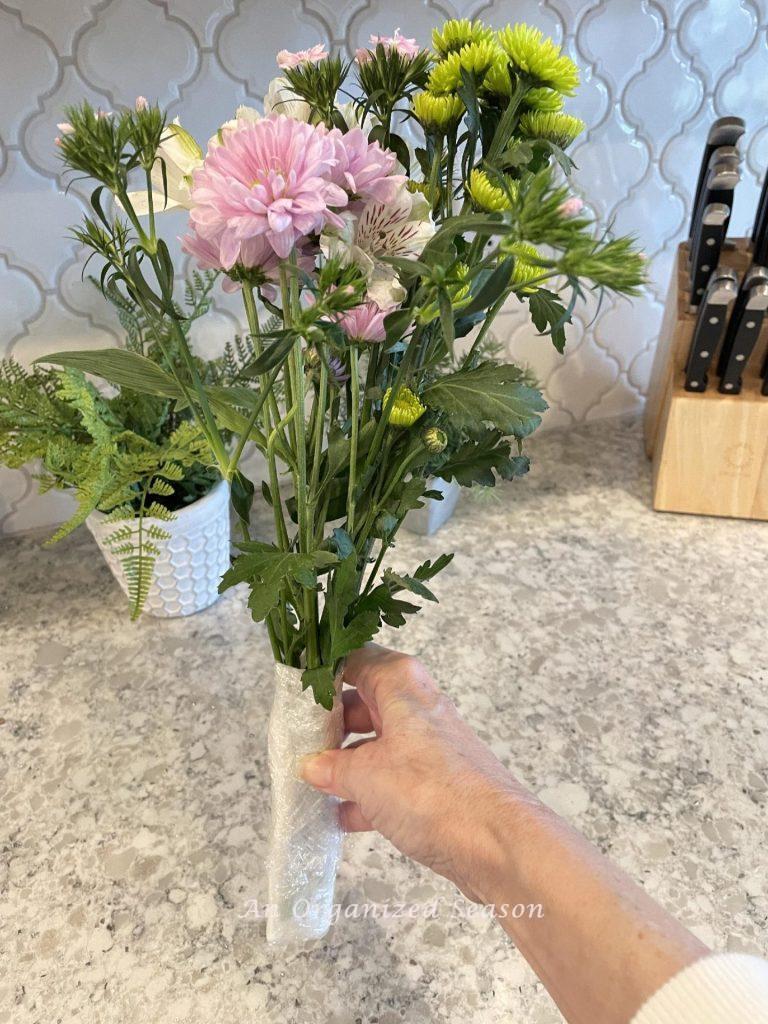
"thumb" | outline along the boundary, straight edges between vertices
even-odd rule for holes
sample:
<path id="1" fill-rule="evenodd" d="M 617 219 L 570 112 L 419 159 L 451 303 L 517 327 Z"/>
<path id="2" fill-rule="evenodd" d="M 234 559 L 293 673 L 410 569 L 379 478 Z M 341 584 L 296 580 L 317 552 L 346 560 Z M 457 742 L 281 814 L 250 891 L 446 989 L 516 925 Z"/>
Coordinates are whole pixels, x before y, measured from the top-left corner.
<path id="1" fill-rule="evenodd" d="M 306 782 L 318 789 L 346 800 L 354 800 L 355 759 L 358 751 L 353 749 L 333 749 L 306 756 L 299 763 L 299 775 Z"/>

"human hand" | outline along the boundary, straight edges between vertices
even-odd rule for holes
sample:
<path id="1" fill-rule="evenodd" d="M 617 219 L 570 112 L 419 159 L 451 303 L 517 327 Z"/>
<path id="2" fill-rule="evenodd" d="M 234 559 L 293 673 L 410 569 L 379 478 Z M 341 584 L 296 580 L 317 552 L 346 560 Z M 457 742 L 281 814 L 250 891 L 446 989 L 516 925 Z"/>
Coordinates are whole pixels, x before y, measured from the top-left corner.
<path id="1" fill-rule="evenodd" d="M 496 833 L 515 800 L 526 798 L 523 790 L 460 716 L 452 702 L 438 690 L 434 681 L 418 659 L 372 644 L 348 656 L 343 677 L 356 688 L 343 693 L 346 734 L 376 732 L 375 738 L 363 739 L 345 749 L 328 751 L 303 759 L 301 777 L 317 788 L 341 798 L 340 813 L 343 827 L 348 831 L 377 830 L 405 854 L 453 881 L 469 898 L 483 900 L 497 854 L 502 857 Z"/>

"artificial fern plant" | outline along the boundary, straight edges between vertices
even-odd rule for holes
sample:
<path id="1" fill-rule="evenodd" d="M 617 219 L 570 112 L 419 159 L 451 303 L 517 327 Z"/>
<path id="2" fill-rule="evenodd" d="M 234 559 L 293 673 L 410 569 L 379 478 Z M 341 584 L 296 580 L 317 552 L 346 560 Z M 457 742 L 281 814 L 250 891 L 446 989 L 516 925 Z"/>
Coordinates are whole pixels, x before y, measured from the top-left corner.
<path id="1" fill-rule="evenodd" d="M 37 365 L 30 371 L 13 359 L 0 361 L 0 464 L 14 469 L 39 460 L 40 470 L 36 474 L 42 493 L 53 488 L 72 491 L 78 504 L 72 516 L 59 527 L 47 543 L 52 544 L 74 531 L 95 509 L 105 513 L 114 527 L 105 544 L 120 560 L 128 586 L 131 617 L 137 619 L 146 601 L 159 551 L 158 543 L 171 535 L 162 527 L 181 509 L 205 495 L 219 478 L 206 440 L 189 411 L 174 399 L 147 395 L 121 385 L 111 397 L 99 392 L 78 369 L 55 370 Z M 156 337 L 157 326 L 150 329 L 137 306 L 122 297 L 117 305 L 118 316 L 126 331 L 125 348 L 164 365 L 166 361 Z M 235 339 L 218 360 L 198 360 L 201 376 L 213 387 L 236 384 L 243 364 L 253 357 L 249 342 Z M 194 275 L 187 286 L 184 314 L 185 329 L 208 308 L 210 291 L 215 275 Z"/>

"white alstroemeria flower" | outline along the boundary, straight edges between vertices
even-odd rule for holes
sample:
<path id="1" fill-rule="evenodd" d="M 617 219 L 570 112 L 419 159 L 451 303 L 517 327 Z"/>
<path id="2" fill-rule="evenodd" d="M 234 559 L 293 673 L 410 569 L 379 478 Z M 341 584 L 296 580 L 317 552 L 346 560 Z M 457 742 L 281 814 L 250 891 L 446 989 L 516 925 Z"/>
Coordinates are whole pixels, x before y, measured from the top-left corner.
<path id="1" fill-rule="evenodd" d="M 404 186 L 393 202 L 388 204 L 367 203 L 357 215 L 352 211 L 342 211 L 340 215 L 345 223 L 343 228 L 326 230 L 321 237 L 321 247 L 326 257 L 339 256 L 347 263 L 356 263 L 365 273 L 368 281 L 367 296 L 382 308 L 400 304 L 406 296 L 406 290 L 401 284 L 394 268 L 382 258 L 390 256 L 417 259 L 436 229 L 431 217 L 430 205 L 421 193 L 410 193 Z"/>
<path id="2" fill-rule="evenodd" d="M 261 113 L 255 108 L 244 105 L 239 105 L 236 110 L 235 117 L 223 123 L 214 135 L 208 140 L 208 148 L 210 149 L 222 143 L 225 132 L 238 129 L 249 123 L 256 122 L 262 118 Z"/>
<path id="3" fill-rule="evenodd" d="M 264 101 L 264 108 L 265 116 L 283 114 L 298 121 L 308 123 L 310 119 L 310 106 L 293 92 L 287 79 L 281 76 L 271 79 Z"/>
<path id="4" fill-rule="evenodd" d="M 180 124 L 177 118 L 166 126 L 157 153 L 157 158 L 151 172 L 153 210 L 157 213 L 176 208 L 190 209 L 191 205 L 191 189 L 193 172 L 203 164 L 203 152 L 195 140 Z M 135 211 L 139 216 L 148 214 L 149 204 L 147 190 L 137 190 L 127 194 Z M 163 162 L 165 166 L 165 183 L 163 175 Z"/>

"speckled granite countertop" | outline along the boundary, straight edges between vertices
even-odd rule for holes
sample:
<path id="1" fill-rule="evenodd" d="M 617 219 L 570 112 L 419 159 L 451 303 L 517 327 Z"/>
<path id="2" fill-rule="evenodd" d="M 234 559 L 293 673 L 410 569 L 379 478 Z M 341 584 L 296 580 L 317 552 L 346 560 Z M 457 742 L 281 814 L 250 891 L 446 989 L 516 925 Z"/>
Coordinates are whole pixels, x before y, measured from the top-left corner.
<path id="1" fill-rule="evenodd" d="M 251 623 L 238 593 L 232 591 L 213 608 L 189 620 L 127 622 L 121 595 L 84 530 L 53 550 L 42 551 L 31 538 L 0 544 L 0 843 L 0 1021 L 197 1024 L 225 1021 L 295 1024 L 436 1024 L 442 1022 L 549 1024 L 561 1018 L 527 966 L 496 925 L 469 912 L 449 887 L 369 835 L 348 838 L 337 895 L 342 907 L 448 899 L 435 916 L 346 919 L 336 924 L 325 941 L 287 955 L 268 948 L 251 900 L 265 898 L 263 876 L 268 807 L 264 738 L 272 675 L 266 634 Z M 768 644 L 765 615 L 768 574 L 768 524 L 654 514 L 649 508 L 649 475 L 636 422 L 611 422 L 536 439 L 531 477 L 501 489 L 498 501 L 465 499 L 451 523 L 434 538 L 402 537 L 392 563 L 404 567 L 454 548 L 456 560 L 436 583 L 442 606 L 427 608 L 396 641 L 421 656 L 500 757 L 707 941 L 722 949 L 768 952 L 768 860 L 765 823 L 768 800 Z"/>

